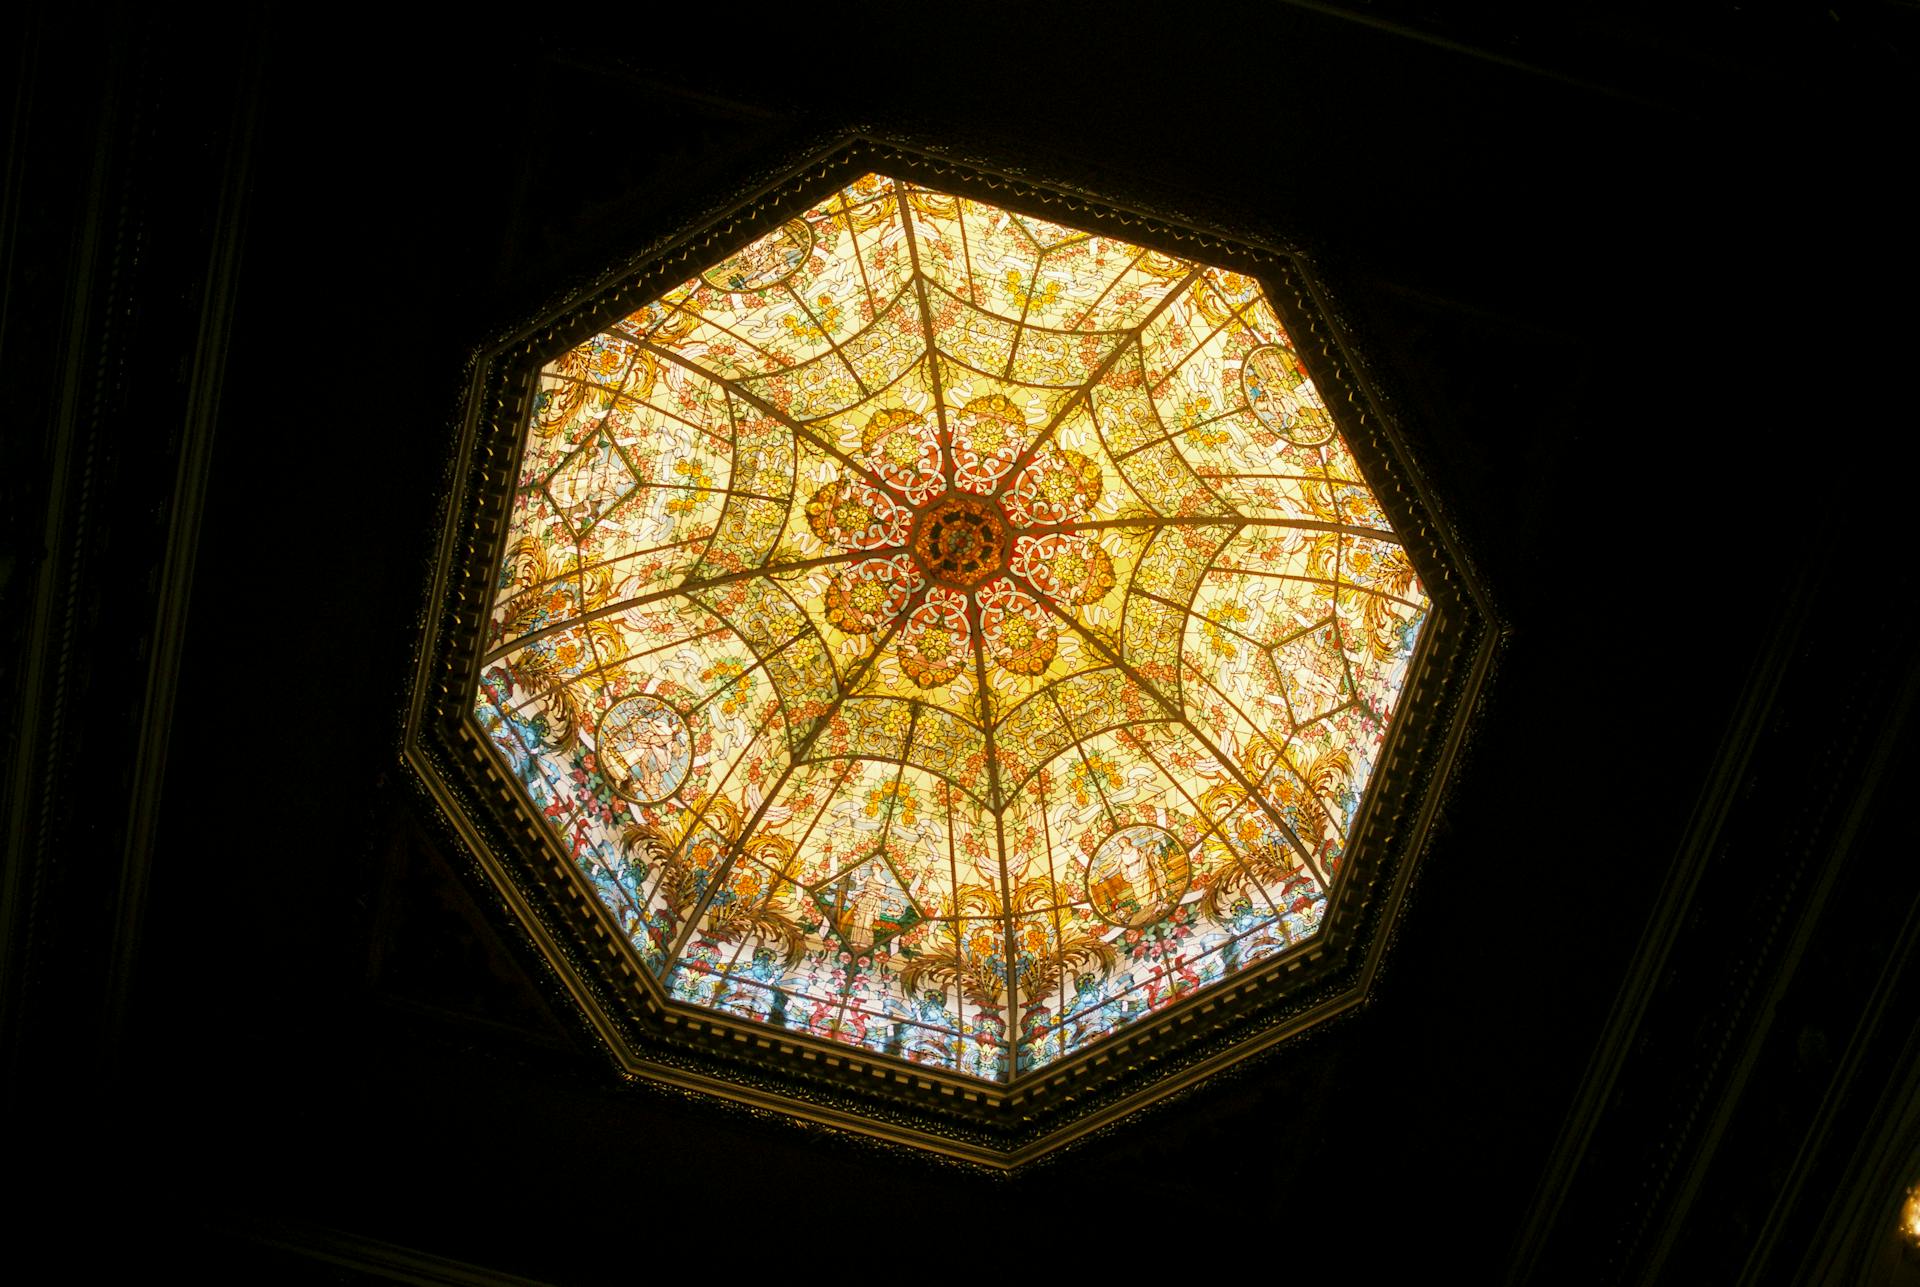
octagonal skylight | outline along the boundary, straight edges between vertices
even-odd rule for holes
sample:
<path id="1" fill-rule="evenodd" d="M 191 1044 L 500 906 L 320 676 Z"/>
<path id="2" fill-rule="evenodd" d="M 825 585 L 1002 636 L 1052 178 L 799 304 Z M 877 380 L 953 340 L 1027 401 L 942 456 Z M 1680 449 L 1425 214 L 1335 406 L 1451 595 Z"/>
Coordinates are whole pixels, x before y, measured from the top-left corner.
<path id="1" fill-rule="evenodd" d="M 547 364 L 528 420 L 473 708 L 479 727 L 670 1005 L 713 1011 L 986 1082 L 1015 1082 L 1315 936 L 1430 605 L 1420 581 L 1270 304 L 1249 277 L 909 183 L 868 174 Z"/>

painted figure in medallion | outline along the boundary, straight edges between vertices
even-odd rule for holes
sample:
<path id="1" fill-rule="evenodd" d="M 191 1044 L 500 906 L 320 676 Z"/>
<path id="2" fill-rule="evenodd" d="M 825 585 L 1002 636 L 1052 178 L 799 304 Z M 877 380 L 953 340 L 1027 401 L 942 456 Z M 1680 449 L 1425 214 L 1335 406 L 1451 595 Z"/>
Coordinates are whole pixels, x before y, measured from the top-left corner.
<path id="1" fill-rule="evenodd" d="M 654 697 L 640 694 L 615 703 L 602 718 L 597 741 L 598 752 L 607 780 L 617 794 L 636 803 L 649 804 L 664 800 L 680 787 L 691 767 L 691 741 L 685 721 L 672 707 Z"/>

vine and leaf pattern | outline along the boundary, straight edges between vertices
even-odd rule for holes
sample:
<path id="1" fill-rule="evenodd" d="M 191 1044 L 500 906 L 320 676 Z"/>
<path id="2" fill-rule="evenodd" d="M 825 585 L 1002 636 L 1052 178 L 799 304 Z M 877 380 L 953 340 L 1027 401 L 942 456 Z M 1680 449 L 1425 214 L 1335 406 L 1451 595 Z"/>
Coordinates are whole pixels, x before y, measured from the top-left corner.
<path id="1" fill-rule="evenodd" d="M 660 830 L 636 822 L 621 829 L 620 850 L 637 868 L 641 881 L 658 871 L 657 893 L 664 913 L 655 929 L 670 933 L 680 926 L 723 869 L 723 862 L 732 854 L 704 927 L 704 934 L 720 943 L 739 943 L 751 938 L 779 944 L 783 964 L 791 969 L 805 954 L 808 932 L 797 888 L 780 877 L 794 856 L 794 844 L 781 835 L 760 835 L 740 844 L 741 814 L 725 797 L 715 797 L 704 811 L 686 810 Z"/>
<path id="2" fill-rule="evenodd" d="M 502 662 L 514 688 L 547 698 L 544 744 L 549 750 L 564 753 L 575 749 L 589 720 L 587 705 L 597 688 L 595 672 L 624 655 L 625 642 L 616 627 L 590 617 L 613 598 L 613 580 L 608 568 L 594 568 L 573 579 L 555 576 L 548 547 L 524 536 L 510 546 L 500 579 L 506 600 L 497 622 L 496 639 L 524 639 L 543 636 L 507 655 Z"/>
<path id="3" fill-rule="evenodd" d="M 1258 801 L 1238 781 L 1218 781 L 1198 798 L 1200 811 L 1213 825 L 1204 843 L 1210 861 L 1208 874 L 1199 881 L 1201 911 L 1222 922 L 1251 909 L 1265 891 L 1286 891 L 1297 887 L 1307 874 L 1306 865 L 1292 838 L 1321 835 L 1326 832 L 1324 799 L 1338 798 L 1348 787 L 1354 770 L 1345 750 L 1326 750 L 1295 772 L 1291 766 L 1281 765 L 1270 744 L 1262 742 L 1249 747 L 1242 763 L 1247 771 L 1266 782 Z M 1273 814 L 1286 824 L 1285 832 L 1274 824 Z"/>
<path id="4" fill-rule="evenodd" d="M 998 891 L 984 885 L 971 884 L 958 887 L 932 945 L 905 962 L 900 979 L 909 991 L 943 993 L 954 989 L 968 1003 L 993 1012 L 1003 1009 L 1007 1000 L 1009 940 L 1006 912 Z M 1037 878 L 1014 889 L 1011 910 L 1017 917 L 1012 935 L 1013 971 L 1021 995 L 1047 997 L 1071 973 L 1112 970 L 1120 958 L 1117 949 L 1101 937 L 1081 930 L 1053 936 L 1029 913 L 1045 913 L 1063 901 L 1055 882 Z"/>

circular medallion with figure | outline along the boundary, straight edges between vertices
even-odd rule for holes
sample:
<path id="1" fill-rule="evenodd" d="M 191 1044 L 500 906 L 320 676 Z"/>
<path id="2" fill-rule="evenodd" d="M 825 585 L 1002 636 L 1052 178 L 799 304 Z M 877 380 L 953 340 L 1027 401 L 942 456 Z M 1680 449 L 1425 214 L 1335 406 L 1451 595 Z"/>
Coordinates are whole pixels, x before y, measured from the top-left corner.
<path id="1" fill-rule="evenodd" d="M 804 219 L 791 219 L 770 235 L 761 238 L 701 274 L 702 281 L 721 290 L 738 293 L 763 290 L 778 285 L 794 275 L 810 256 L 815 243 L 813 232 Z"/>
<path id="2" fill-rule="evenodd" d="M 1241 378 L 1248 405 L 1261 422 L 1297 446 L 1319 446 L 1333 439 L 1336 427 L 1295 353 L 1277 344 L 1265 344 L 1248 353 L 1241 367 Z"/>
<path id="3" fill-rule="evenodd" d="M 1112 924 L 1134 929 L 1165 917 L 1178 903 L 1190 884 L 1191 870 L 1186 849 L 1174 835 L 1156 825 L 1138 824 L 1119 829 L 1099 844 L 1086 871 L 1086 890 L 1096 915 Z"/>
<path id="4" fill-rule="evenodd" d="M 635 803 L 652 804 L 665 800 L 679 788 L 691 766 L 691 738 L 685 719 L 669 705 L 652 696 L 638 695 L 623 699 L 608 709 L 601 719 L 596 736 L 596 747 L 601 771 L 615 793 Z"/>

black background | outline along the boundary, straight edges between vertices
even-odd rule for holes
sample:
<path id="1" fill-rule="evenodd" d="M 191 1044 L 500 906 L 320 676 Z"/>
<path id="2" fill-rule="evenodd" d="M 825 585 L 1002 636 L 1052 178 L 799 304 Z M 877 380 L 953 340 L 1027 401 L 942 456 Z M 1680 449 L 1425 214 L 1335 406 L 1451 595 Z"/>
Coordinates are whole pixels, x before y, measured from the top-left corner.
<path id="1" fill-rule="evenodd" d="M 1495 7 L 1468 19 L 1416 4 L 1167 9 L 532 11 L 496 26 L 283 10 L 222 24 L 44 12 L 24 20 L 12 147 L 7 382 L 17 406 L 7 498 L 10 729 L 8 1107 L 21 1258 L 195 1265 L 213 1279 L 480 1281 L 484 1270 L 573 1283 L 740 1271 L 755 1251 L 806 1276 L 1212 1274 L 1223 1264 L 1384 1280 L 1436 1266 L 1547 1281 L 1798 1279 L 1820 1255 L 1873 1257 L 1917 1161 L 1914 764 L 1915 610 L 1903 451 L 1911 434 L 1913 10 L 1893 3 L 1777 10 Z M 1324 270 L 1437 498 L 1511 632 L 1371 1004 L 1196 1092 L 1009 1179 L 621 1082 L 400 764 L 400 728 L 469 353 L 811 144 L 852 127 L 1308 247 Z M 208 443 L 203 492 L 176 464 Z"/>

